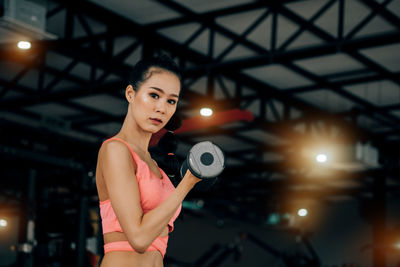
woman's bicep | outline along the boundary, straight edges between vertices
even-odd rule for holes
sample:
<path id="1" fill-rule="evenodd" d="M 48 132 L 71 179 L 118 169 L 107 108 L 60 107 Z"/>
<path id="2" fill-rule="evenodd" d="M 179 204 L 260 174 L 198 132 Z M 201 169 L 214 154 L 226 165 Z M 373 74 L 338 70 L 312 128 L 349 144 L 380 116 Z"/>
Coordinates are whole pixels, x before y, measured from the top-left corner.
<path id="1" fill-rule="evenodd" d="M 140 225 L 143 214 L 140 204 L 140 195 L 137 180 L 135 174 L 136 167 L 126 146 L 119 142 L 107 142 L 101 150 L 101 167 L 107 191 L 114 211 L 123 230 L 127 235 L 129 240 L 129 235 L 134 233 Z"/>

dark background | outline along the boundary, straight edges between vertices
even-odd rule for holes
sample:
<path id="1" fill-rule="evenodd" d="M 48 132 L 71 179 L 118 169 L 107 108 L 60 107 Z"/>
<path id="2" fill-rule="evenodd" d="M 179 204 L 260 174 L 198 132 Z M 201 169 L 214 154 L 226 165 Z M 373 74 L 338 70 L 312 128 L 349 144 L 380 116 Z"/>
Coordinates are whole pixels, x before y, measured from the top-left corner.
<path id="1" fill-rule="evenodd" d="M 178 135 L 180 142 L 177 154 L 182 161 L 191 146 L 200 141 L 211 140 L 225 151 L 227 167 L 210 190 L 198 188 L 189 194 L 170 240 L 165 266 L 400 266 L 399 184 L 400 58 L 400 0 L 346 0 L 270 1 L 234 0 L 230 1 L 158 0 L 113 1 L 109 0 L 75 1 L 0 1 L 0 220 L 7 220 L 7 226 L 0 229 L 0 266 L 89 266 L 89 254 L 98 259 L 102 254 L 102 240 L 94 178 L 97 153 L 102 141 L 118 132 L 125 115 L 127 104 L 124 98 L 125 78 L 131 67 L 141 58 L 163 54 L 171 56 L 183 70 L 183 93 L 179 108 L 184 120 L 195 119 L 202 127 Z M 214 118 L 226 114 L 218 125 L 209 125 L 213 118 L 199 117 L 199 109 L 206 106 L 214 110 Z M 255 119 L 247 120 L 229 115 L 234 108 L 253 115 Z M 31 41 L 32 48 L 24 51 L 17 48 L 16 43 L 22 39 Z M 321 164 L 315 163 L 316 152 L 327 152 L 328 162 Z M 303 218 L 296 214 L 299 208 L 306 208 L 309 214 Z"/>

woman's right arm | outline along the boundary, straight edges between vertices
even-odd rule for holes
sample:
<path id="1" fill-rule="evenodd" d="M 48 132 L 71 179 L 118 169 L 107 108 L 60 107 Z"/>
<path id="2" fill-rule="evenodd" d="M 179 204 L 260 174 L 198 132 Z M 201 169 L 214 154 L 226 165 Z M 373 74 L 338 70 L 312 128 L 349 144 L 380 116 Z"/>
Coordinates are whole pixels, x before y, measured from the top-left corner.
<path id="1" fill-rule="evenodd" d="M 115 213 L 123 231 L 132 247 L 138 252 L 143 253 L 151 244 L 163 231 L 174 214 L 188 193 L 199 180 L 188 171 L 181 182 L 166 200 L 156 208 L 144 214 L 140 204 L 140 194 L 136 176 L 135 174 L 136 166 L 127 147 L 123 143 L 115 141 L 104 143 L 99 153 L 99 158 L 101 169 L 109 196 Z"/>

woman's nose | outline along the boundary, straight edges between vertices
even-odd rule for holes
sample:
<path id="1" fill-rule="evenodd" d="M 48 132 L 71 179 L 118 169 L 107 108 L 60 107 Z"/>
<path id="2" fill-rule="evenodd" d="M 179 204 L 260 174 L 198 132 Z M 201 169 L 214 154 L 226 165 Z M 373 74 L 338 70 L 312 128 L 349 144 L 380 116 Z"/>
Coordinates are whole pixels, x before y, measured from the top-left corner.
<path id="1" fill-rule="evenodd" d="M 161 113 L 165 113 L 166 109 L 166 103 L 165 105 L 164 101 L 158 101 L 158 102 L 156 106 L 156 111 Z"/>

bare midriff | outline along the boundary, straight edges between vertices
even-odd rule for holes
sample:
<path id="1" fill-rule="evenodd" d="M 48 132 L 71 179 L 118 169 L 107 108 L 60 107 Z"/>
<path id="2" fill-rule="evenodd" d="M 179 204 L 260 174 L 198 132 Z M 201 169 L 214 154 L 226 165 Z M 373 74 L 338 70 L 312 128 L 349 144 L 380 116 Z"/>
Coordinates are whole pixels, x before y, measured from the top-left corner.
<path id="1" fill-rule="evenodd" d="M 163 267 L 163 259 L 161 253 L 158 251 L 147 251 L 143 253 L 139 253 L 135 251 L 112 251 L 107 253 L 106 253 L 102 260 L 101 267 L 108 267 L 121 266 L 132 267 Z M 105 244 L 113 242 L 124 241 L 128 241 L 128 240 L 125 234 L 120 232 L 113 232 L 111 233 L 107 233 L 103 235 L 104 241 Z M 168 235 L 168 227 L 166 227 L 160 235 L 160 236 L 164 236 Z"/>
<path id="2" fill-rule="evenodd" d="M 130 267 L 163 267 L 163 259 L 159 251 L 147 251 L 141 254 L 137 252 L 133 251 L 113 251 L 106 254 L 105 255 L 100 266 L 103 267 L 113 267 L 117 266 Z"/>

